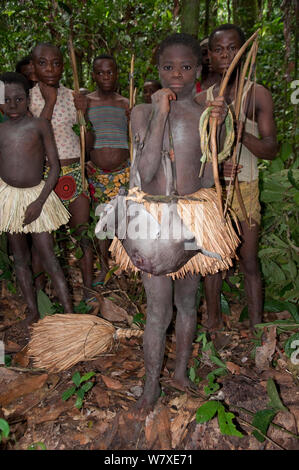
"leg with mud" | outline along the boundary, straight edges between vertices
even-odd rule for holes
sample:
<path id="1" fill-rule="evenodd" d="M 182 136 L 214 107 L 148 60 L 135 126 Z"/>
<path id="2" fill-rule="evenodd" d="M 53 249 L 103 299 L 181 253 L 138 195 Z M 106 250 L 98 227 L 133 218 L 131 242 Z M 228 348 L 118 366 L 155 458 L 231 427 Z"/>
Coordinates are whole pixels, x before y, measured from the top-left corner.
<path id="1" fill-rule="evenodd" d="M 166 332 L 172 318 L 173 311 L 172 300 L 173 287 L 171 279 L 164 276 L 149 276 L 143 273 L 142 277 L 147 297 L 147 311 L 146 324 L 143 343 L 144 349 L 144 355 L 146 378 L 143 394 L 137 403 L 137 408 L 148 413 L 153 407 L 160 394 L 160 386 L 159 382 L 162 366 L 165 350 Z"/>
<path id="2" fill-rule="evenodd" d="M 177 308 L 176 329 L 176 363 L 173 384 L 183 390 L 189 390 L 193 391 L 197 389 L 187 376 L 187 366 L 190 358 L 192 347 L 192 343 L 195 337 L 197 321 L 196 300 L 196 295 L 200 279 L 200 275 L 194 275 L 187 278 L 176 280 L 174 284 L 174 302 Z"/>
<path id="3" fill-rule="evenodd" d="M 56 293 L 64 309 L 65 313 L 69 313 L 73 312 L 73 307 L 71 299 L 63 272 L 57 259 L 54 254 L 53 239 L 50 233 L 44 232 L 32 234 L 33 243 L 35 250 L 39 253 L 40 257 L 43 261 L 43 266 L 46 272 L 48 272 L 51 277 L 54 287 Z"/>
<path id="4" fill-rule="evenodd" d="M 206 326 L 209 330 L 214 330 L 221 329 L 223 326 L 220 297 L 221 295 L 222 280 L 222 276 L 221 271 L 217 273 L 212 275 L 206 275 L 204 278 L 204 288 L 206 300 L 207 308 L 208 322 Z"/>
<path id="5" fill-rule="evenodd" d="M 30 265 L 31 261 L 30 252 L 27 241 L 26 235 L 22 233 L 16 233 L 14 234 L 8 234 L 8 240 L 13 254 L 16 276 L 22 292 L 29 309 L 29 312 L 26 319 L 22 324 L 26 327 L 39 319 L 39 315 L 36 298 L 35 290 L 33 284 L 31 267 Z"/>

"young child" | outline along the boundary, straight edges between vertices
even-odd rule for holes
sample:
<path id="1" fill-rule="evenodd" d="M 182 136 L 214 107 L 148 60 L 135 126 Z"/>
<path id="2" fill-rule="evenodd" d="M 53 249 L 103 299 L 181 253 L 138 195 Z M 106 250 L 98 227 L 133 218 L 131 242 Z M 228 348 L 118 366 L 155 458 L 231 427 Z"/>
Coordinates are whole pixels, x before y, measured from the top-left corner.
<path id="1" fill-rule="evenodd" d="M 77 114 L 74 102 L 73 91 L 60 84 L 63 68 L 63 58 L 59 48 L 51 44 L 38 44 L 32 51 L 33 64 L 38 82 L 30 92 L 30 110 L 33 115 L 43 117 L 52 123 L 61 169 L 55 191 L 71 215 L 68 227 L 76 229 L 74 235 L 79 236 L 88 225 L 90 213 L 90 204 L 88 194 L 82 184 L 80 160 L 80 143 L 79 138 L 73 130 L 73 125 L 77 123 Z M 89 290 L 92 285 L 93 254 L 91 245 L 87 238 L 83 237 L 80 242 L 83 254 L 79 261 L 82 274 L 84 287 L 88 288 L 84 292 L 85 299 L 91 296 Z M 39 261 L 35 258 L 35 271 L 40 273 Z"/>
<path id="2" fill-rule="evenodd" d="M 30 264 L 30 251 L 27 245 L 26 232 L 31 234 L 33 246 L 40 256 L 45 270 L 50 274 L 56 292 L 65 312 L 73 312 L 72 304 L 63 273 L 54 253 L 51 232 L 67 222 L 69 218 L 69 214 L 53 191 L 59 172 L 59 164 L 56 146 L 50 124 L 45 119 L 28 117 L 27 113 L 29 102 L 29 83 L 23 75 L 11 72 L 1 74 L 0 79 L 5 85 L 5 103 L 0 106 L 9 119 L 0 125 L 0 232 L 7 232 L 10 246 L 13 253 L 16 275 L 21 289 L 29 308 L 29 313 L 24 323 L 25 327 L 38 320 L 39 315 L 35 293 L 33 288 Z M 50 168 L 47 182 L 43 181 L 43 168 L 46 152 Z"/>
<path id="3" fill-rule="evenodd" d="M 160 82 L 156 80 L 146 79 L 143 86 L 143 98 L 145 103 L 150 104 L 151 102 L 151 98 L 152 94 L 162 88 Z"/>
<path id="4" fill-rule="evenodd" d="M 87 164 L 89 187 L 93 201 L 105 203 L 118 193 L 120 186 L 128 186 L 129 180 L 129 156 L 128 133 L 129 101 L 115 91 L 118 77 L 117 66 L 114 56 L 102 55 L 94 58 L 92 76 L 97 86 L 97 90 L 87 96 L 85 101 L 80 97 L 76 102 L 87 115 L 94 129 L 95 139 L 90 154 L 90 160 Z M 109 269 L 108 256 L 109 240 L 99 241 L 101 260 L 101 272 L 92 285 L 102 284 Z"/>
<path id="5" fill-rule="evenodd" d="M 244 284 L 247 297 L 249 318 L 251 327 L 262 321 L 263 302 L 262 283 L 257 254 L 260 223 L 261 217 L 259 199 L 258 174 L 258 158 L 269 160 L 275 159 L 277 151 L 276 129 L 273 114 L 273 101 L 270 92 L 261 85 L 254 86 L 253 82 L 247 81 L 245 85 L 242 98 L 241 115 L 244 125 L 239 154 L 238 178 L 240 189 L 250 226 L 248 224 L 243 214 L 235 191 L 231 191 L 231 206 L 239 220 L 242 233 L 241 237 L 242 241 L 239 252 L 240 267 L 244 275 Z M 220 84 L 224 74 L 238 51 L 245 41 L 244 33 L 239 27 L 233 24 L 226 24 L 220 26 L 213 31 L 209 38 L 209 56 L 211 66 L 218 79 L 215 84 L 205 92 L 198 95 L 195 99 L 200 104 L 213 99 L 218 93 Z M 223 326 L 221 313 L 220 300 L 222 281 L 221 272 L 214 275 L 206 276 L 204 280 L 209 319 L 208 327 L 217 329 Z M 224 98 L 233 111 L 237 84 L 238 69 L 236 68 L 229 81 Z M 223 174 L 228 185 L 232 170 L 232 164 L 230 160 L 223 163 Z"/>
<path id="6" fill-rule="evenodd" d="M 152 95 L 152 104 L 142 104 L 135 107 L 132 112 L 132 133 L 134 137 L 138 136 L 144 145 L 138 167 L 142 191 L 154 195 L 164 195 L 166 190 L 166 182 L 162 162 L 163 149 L 169 149 L 169 128 L 171 129 L 177 179 L 177 191 L 180 196 L 194 193 L 204 186 L 208 187 L 214 185 L 213 177 L 205 172 L 203 178 L 199 178 L 201 151 L 198 127 L 199 120 L 205 105 L 200 106 L 193 100 L 193 91 L 200 64 L 200 47 L 198 41 L 188 34 L 174 34 L 162 41 L 157 54 L 157 61 L 162 88 Z M 171 277 L 150 275 L 143 273 L 142 277 L 147 297 L 147 315 L 144 339 L 144 355 L 146 374 L 145 390 L 138 403 L 138 407 L 147 411 L 153 406 L 160 393 L 159 379 L 164 355 L 166 332 L 173 315 L 173 299 L 177 309 L 176 324 L 176 363 L 173 383 L 177 388 L 185 390 L 193 386 L 187 376 L 187 366 L 196 329 L 197 314 L 196 307 L 196 293 L 200 276 L 188 274 L 185 278 L 172 281 Z M 212 104 L 214 108 L 211 114 L 221 124 L 227 113 L 223 98 L 217 98 Z M 148 130 L 149 117 L 152 116 L 150 125 Z M 144 142 L 146 131 L 147 136 Z"/>

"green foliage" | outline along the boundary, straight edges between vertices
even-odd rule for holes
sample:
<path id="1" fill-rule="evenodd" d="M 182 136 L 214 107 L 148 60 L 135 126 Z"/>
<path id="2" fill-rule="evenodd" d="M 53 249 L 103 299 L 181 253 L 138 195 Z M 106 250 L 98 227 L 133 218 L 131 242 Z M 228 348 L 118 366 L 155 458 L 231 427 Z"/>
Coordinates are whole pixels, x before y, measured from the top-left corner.
<path id="1" fill-rule="evenodd" d="M 35 442 L 28 446 L 27 450 L 47 450 L 45 444 L 42 442 Z"/>
<path id="2" fill-rule="evenodd" d="M 92 307 L 88 305 L 82 300 L 81 300 L 78 305 L 75 305 L 74 307 L 74 311 L 75 313 L 86 314 L 92 310 Z"/>
<path id="3" fill-rule="evenodd" d="M 95 376 L 95 372 L 89 372 L 85 374 L 81 377 L 80 372 L 76 371 L 73 376 L 72 380 L 75 385 L 67 389 L 62 395 L 62 400 L 67 401 L 72 395 L 78 395 L 76 400 L 75 405 L 78 409 L 81 409 L 83 405 L 85 394 L 94 386 L 94 382 L 90 381 L 91 378 Z"/>
<path id="4" fill-rule="evenodd" d="M 224 375 L 226 375 L 227 371 L 226 364 L 220 359 L 214 346 L 212 341 L 208 341 L 205 331 L 197 336 L 196 342 L 202 342 L 202 353 L 199 357 L 199 361 L 202 360 L 202 354 L 208 354 L 208 359 L 219 367 L 207 374 L 208 385 L 204 387 L 204 391 L 207 396 L 211 395 L 215 393 L 219 390 L 220 386 L 216 381 L 217 377 Z M 198 383 L 199 381 L 196 375 L 196 368 L 192 367 L 189 370 L 189 377 L 194 383 Z"/>
<path id="5" fill-rule="evenodd" d="M 10 433 L 10 428 L 8 422 L 4 419 L 0 418 L 0 442 L 1 442 L 3 438 L 8 438 Z"/>
<path id="6" fill-rule="evenodd" d="M 259 257 L 264 278 L 266 291 L 266 297 L 269 299 L 298 302 L 299 296 L 299 255 L 297 246 L 299 237 L 299 207 L 294 197 L 299 193 L 295 186 L 299 180 L 299 169 L 295 168 L 285 169 L 273 169 L 274 161 L 263 172 L 261 176 L 261 201 L 266 204 L 262 224 L 262 229 L 260 241 Z"/>
<path id="7" fill-rule="evenodd" d="M 281 401 L 275 384 L 273 379 L 268 379 L 267 384 L 267 392 L 270 399 L 269 403 L 267 408 L 259 411 L 254 415 L 252 423 L 253 426 L 262 432 L 262 434 L 255 430 L 253 434 L 259 442 L 264 442 L 266 434 L 270 424 L 276 415 L 279 410 L 284 412 L 288 411 Z"/>
<path id="8" fill-rule="evenodd" d="M 48 296 L 41 290 L 39 290 L 37 295 L 37 299 L 38 309 L 40 316 L 41 319 L 48 315 L 52 315 L 56 313 L 57 313 L 56 309 L 54 305 L 50 300 Z"/>
<path id="9" fill-rule="evenodd" d="M 234 414 L 226 411 L 224 406 L 221 402 L 212 400 L 205 403 L 197 410 L 196 415 L 196 419 L 197 423 L 204 423 L 210 420 L 217 414 L 219 428 L 222 434 L 232 436 L 243 437 L 242 433 L 238 431 L 235 425 L 232 420 L 236 417 Z"/>

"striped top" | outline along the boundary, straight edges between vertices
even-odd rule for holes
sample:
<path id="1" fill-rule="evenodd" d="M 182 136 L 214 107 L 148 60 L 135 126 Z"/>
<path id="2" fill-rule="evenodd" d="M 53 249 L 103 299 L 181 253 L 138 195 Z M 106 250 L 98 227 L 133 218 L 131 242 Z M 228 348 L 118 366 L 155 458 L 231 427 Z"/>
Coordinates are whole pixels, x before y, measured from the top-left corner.
<path id="1" fill-rule="evenodd" d="M 125 109 L 120 107 L 112 106 L 93 106 L 88 109 L 88 116 L 93 126 L 96 137 L 94 147 L 95 149 L 106 148 L 119 148 L 128 149 L 128 123 Z"/>

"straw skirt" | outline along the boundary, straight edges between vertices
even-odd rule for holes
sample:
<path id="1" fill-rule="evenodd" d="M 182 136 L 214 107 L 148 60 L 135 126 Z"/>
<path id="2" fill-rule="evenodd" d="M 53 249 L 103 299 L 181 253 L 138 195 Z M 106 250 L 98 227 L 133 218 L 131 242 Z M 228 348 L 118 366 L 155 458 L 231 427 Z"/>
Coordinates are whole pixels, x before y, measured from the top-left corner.
<path id="1" fill-rule="evenodd" d="M 51 232 L 58 229 L 62 225 L 66 224 L 71 216 L 53 190 L 51 192 L 43 206 L 40 216 L 30 224 L 23 226 L 23 221 L 27 207 L 38 198 L 45 184 L 43 180 L 37 186 L 29 188 L 19 188 L 10 186 L 0 178 L 0 233 L 4 232 L 13 233 L 32 233 Z"/>
<path id="2" fill-rule="evenodd" d="M 208 274 L 213 274 L 219 271 L 225 270 L 232 266 L 232 259 L 236 257 L 236 250 L 240 241 L 234 230 L 229 215 L 223 220 L 218 208 L 216 191 L 212 188 L 202 189 L 191 195 L 185 197 L 177 201 L 177 212 L 184 223 L 194 235 L 198 245 L 208 252 L 216 253 L 221 255 L 217 258 L 207 256 L 200 252 L 196 254 L 187 261 L 185 265 L 180 268 L 175 272 L 168 273 L 167 276 L 177 279 L 185 277 L 187 273 L 194 274 L 200 274 L 204 276 Z M 132 262 L 119 239 L 115 237 L 110 247 L 111 253 L 119 267 L 124 270 L 136 272 L 139 270 Z M 134 188 L 129 191 L 127 200 L 136 200 L 136 202 L 142 203 L 149 212 L 160 222 L 158 214 L 161 213 L 161 203 L 149 204 L 143 197 L 147 195 L 138 189 Z"/>

